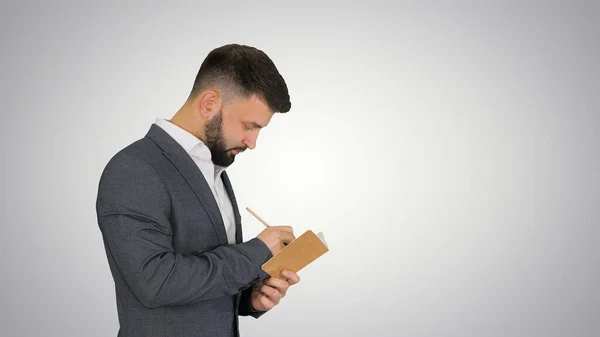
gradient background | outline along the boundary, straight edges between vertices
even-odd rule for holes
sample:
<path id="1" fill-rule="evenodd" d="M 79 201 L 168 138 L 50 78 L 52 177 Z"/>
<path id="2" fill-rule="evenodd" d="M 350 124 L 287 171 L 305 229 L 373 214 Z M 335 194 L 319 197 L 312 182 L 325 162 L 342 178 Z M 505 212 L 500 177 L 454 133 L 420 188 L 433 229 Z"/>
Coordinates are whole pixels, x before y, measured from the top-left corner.
<path id="1" fill-rule="evenodd" d="M 331 251 L 299 274 L 302 280 L 273 311 L 259 320 L 244 318 L 241 322 L 242 336 L 600 336 L 600 37 L 600 6 L 597 1 L 394 2 L 390 1 L 264 3 L 177 1 L 123 3 L 116 1 L 3 1 L 0 10 L 2 136 L 0 270 L 0 336 L 116 336 L 118 326 L 113 284 L 96 221 L 95 200 L 99 175 L 111 155 L 143 136 L 157 117 L 170 118 L 186 98 L 201 61 L 212 48 L 232 42 L 257 46 L 272 58 L 287 81 L 293 106 L 287 115 L 277 115 L 262 133 L 256 150 L 242 154 L 229 170 L 241 207 L 250 206 L 272 224 L 292 224 L 298 234 L 307 229 L 324 232 Z M 244 210 L 245 238 L 253 237 L 264 228 Z"/>

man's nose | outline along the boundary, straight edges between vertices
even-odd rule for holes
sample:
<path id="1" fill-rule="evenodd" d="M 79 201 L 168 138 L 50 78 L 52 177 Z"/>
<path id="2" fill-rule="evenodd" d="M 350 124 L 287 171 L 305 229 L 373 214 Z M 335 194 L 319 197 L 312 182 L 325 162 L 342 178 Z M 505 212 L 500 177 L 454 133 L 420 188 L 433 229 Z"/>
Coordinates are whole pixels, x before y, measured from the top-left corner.
<path id="1" fill-rule="evenodd" d="M 251 150 L 253 150 L 256 146 L 256 141 L 257 137 L 255 136 L 250 136 L 246 138 L 243 143 Z"/>

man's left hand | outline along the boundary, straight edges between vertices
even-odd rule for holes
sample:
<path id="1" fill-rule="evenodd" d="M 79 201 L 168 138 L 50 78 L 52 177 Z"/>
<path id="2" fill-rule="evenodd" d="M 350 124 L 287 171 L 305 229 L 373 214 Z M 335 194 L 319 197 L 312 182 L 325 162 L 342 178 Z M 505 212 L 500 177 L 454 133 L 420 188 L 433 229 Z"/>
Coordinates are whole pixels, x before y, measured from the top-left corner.
<path id="1" fill-rule="evenodd" d="M 300 280 L 296 273 L 288 270 L 284 270 L 281 275 L 287 279 L 284 280 L 272 277 L 259 282 L 253 287 L 252 294 L 252 307 L 258 311 L 267 311 L 271 309 L 279 303 L 281 299 L 285 296 L 288 289 L 292 285 L 297 284 Z"/>

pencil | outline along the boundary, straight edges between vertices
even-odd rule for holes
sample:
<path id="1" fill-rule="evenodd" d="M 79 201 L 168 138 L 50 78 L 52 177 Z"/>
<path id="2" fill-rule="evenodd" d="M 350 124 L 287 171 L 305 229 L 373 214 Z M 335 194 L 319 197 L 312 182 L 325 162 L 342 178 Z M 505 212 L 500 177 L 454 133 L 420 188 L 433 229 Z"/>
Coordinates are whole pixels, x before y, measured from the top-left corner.
<path id="1" fill-rule="evenodd" d="M 248 207 L 246 207 L 246 210 L 250 213 L 262 223 L 267 227 L 270 227 L 270 225 L 259 216 L 252 210 Z"/>

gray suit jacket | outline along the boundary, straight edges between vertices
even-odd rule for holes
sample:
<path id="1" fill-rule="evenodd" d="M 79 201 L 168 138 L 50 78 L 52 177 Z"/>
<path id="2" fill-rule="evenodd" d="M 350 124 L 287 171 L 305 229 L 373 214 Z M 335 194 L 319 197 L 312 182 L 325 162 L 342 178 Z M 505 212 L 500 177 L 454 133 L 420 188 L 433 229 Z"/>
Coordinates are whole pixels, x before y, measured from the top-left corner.
<path id="1" fill-rule="evenodd" d="M 240 213 L 228 176 L 224 171 L 222 178 L 234 208 L 236 227 L 236 244 L 228 244 L 223 221 L 216 202 L 202 173 L 184 149 L 161 128 L 153 124 L 145 137 L 122 149 L 109 161 L 101 175 L 96 205 L 98 225 L 101 231 L 111 273 L 114 277 L 119 325 L 118 337 L 163 337 L 196 336 L 227 337 L 238 336 L 238 315 L 250 315 L 257 318 L 265 312 L 251 311 L 250 296 L 251 286 L 257 281 L 269 277 L 259 267 L 272 256 L 267 246 L 256 237 L 243 243 Z"/>

